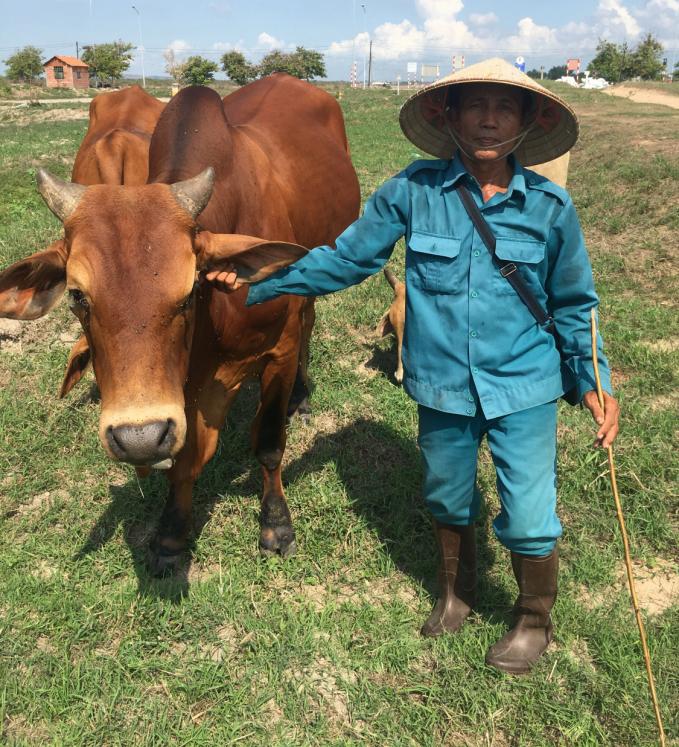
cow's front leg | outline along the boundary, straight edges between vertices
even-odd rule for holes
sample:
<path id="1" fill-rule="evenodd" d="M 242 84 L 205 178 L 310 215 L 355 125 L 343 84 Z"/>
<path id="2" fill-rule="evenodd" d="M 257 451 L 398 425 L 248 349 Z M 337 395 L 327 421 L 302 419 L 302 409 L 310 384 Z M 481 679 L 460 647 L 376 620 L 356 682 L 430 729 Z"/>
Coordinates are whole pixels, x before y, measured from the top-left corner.
<path id="1" fill-rule="evenodd" d="M 160 520 L 156 534 L 150 545 L 149 565 L 152 573 L 160 575 L 172 572 L 177 566 L 188 548 L 193 526 L 192 515 L 192 497 L 194 485 L 204 466 L 214 454 L 218 443 L 219 432 L 223 424 L 226 413 L 237 393 L 239 387 L 226 388 L 217 380 L 212 380 L 197 389 L 197 394 L 187 393 L 187 431 L 185 445 L 179 453 L 175 463 L 168 473 L 170 488 L 166 504 Z"/>
<path id="2" fill-rule="evenodd" d="M 260 518 L 260 551 L 265 556 L 277 554 L 287 558 L 296 552 L 295 534 L 289 509 L 285 498 L 281 477 L 281 464 L 286 442 L 286 411 L 297 368 L 296 356 L 285 361 L 270 362 L 261 374 L 261 401 L 252 429 L 253 450 L 262 467 L 263 477 L 263 489 Z"/>
<path id="3" fill-rule="evenodd" d="M 159 522 L 156 533 L 151 542 L 149 550 L 149 563 L 150 571 L 155 575 L 163 575 L 174 571 L 178 565 L 188 546 L 192 525 L 192 496 L 194 480 L 179 480 L 173 481 L 170 476 L 170 486 L 167 501 Z"/>

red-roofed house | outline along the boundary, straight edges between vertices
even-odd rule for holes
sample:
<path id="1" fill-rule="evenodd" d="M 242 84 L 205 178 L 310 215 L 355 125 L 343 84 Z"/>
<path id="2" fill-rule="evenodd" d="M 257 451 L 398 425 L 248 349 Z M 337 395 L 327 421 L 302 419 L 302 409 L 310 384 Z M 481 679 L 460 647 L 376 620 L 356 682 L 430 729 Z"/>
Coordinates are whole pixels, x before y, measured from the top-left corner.
<path id="1" fill-rule="evenodd" d="M 43 64 L 47 87 L 89 88 L 89 71 L 87 63 L 77 58 L 64 55 L 56 55 Z"/>

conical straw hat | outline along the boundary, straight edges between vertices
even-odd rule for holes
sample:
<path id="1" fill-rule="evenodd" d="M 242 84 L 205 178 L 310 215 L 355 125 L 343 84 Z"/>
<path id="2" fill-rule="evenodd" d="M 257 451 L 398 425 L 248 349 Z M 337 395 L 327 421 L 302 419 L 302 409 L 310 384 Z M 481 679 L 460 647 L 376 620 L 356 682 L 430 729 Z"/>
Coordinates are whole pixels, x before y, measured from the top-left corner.
<path id="1" fill-rule="evenodd" d="M 462 70 L 451 74 L 417 92 L 406 101 L 400 111 L 400 125 L 407 138 L 423 151 L 442 159 L 451 159 L 457 147 L 444 124 L 447 88 L 473 83 L 489 83 L 510 85 L 534 93 L 536 100 L 536 108 L 531 129 L 515 152 L 519 163 L 528 166 L 552 160 L 569 151 L 577 140 L 579 128 L 575 113 L 563 100 L 503 59 L 494 58 L 470 66 Z"/>

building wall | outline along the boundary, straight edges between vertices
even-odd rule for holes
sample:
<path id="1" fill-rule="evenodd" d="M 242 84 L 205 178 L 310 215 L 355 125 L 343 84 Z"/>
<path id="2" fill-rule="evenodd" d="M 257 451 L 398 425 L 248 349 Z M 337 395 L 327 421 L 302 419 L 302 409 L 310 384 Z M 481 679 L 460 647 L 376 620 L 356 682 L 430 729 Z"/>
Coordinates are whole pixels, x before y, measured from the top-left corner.
<path id="1" fill-rule="evenodd" d="M 65 88 L 89 88 L 89 73 L 88 68 L 74 68 L 58 60 L 54 60 L 47 64 L 44 68 L 46 83 L 46 87 Z M 57 78 L 54 70 L 60 66 L 63 70 L 63 78 Z M 80 77 L 77 76 L 80 71 Z"/>

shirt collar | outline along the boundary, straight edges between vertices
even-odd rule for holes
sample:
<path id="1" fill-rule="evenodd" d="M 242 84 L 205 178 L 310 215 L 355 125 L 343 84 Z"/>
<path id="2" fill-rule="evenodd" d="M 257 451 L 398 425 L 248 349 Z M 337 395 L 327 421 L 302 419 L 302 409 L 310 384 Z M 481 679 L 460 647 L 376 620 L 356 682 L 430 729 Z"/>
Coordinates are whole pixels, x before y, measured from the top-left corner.
<path id="1" fill-rule="evenodd" d="M 454 157 L 450 162 L 440 189 L 446 189 L 454 185 L 462 178 L 475 181 L 474 177 L 467 171 L 457 150 Z M 508 186 L 508 190 L 505 197 L 509 198 L 515 194 L 525 197 L 526 193 L 526 183 L 525 172 L 523 168 L 516 159 L 512 153 L 509 157 L 510 168 L 513 168 L 513 175 Z"/>

